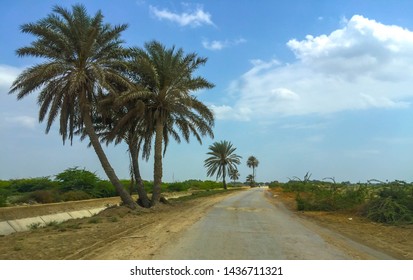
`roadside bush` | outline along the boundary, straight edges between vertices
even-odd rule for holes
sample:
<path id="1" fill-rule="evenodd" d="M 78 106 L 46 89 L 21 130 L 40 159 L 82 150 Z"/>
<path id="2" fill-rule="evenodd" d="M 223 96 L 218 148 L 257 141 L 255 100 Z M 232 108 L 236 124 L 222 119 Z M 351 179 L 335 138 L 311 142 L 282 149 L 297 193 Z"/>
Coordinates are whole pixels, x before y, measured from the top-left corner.
<path id="1" fill-rule="evenodd" d="M 272 188 L 283 187 L 284 184 L 280 183 L 277 181 L 272 181 L 274 182 L 270 182 L 268 185 L 269 188 Z"/>
<path id="2" fill-rule="evenodd" d="M 170 183 L 167 187 L 167 191 L 172 192 L 187 191 L 189 189 L 190 185 L 188 183 L 184 182 L 178 182 L 174 183 Z"/>
<path id="3" fill-rule="evenodd" d="M 74 191 L 69 191 L 62 194 L 61 196 L 61 200 L 66 201 L 73 201 L 84 200 L 93 198 L 91 195 L 81 190 L 72 190 Z"/>
<path id="4" fill-rule="evenodd" d="M 377 222 L 384 223 L 394 224 L 395 223 L 413 223 L 413 212 L 406 207 L 405 205 L 401 204 L 393 198 L 389 196 L 390 197 L 383 197 L 377 198 L 371 201 L 367 206 L 365 215 L 370 219 Z"/>
<path id="5" fill-rule="evenodd" d="M 39 203 L 52 203 L 59 202 L 60 198 L 59 193 L 55 190 L 40 190 L 29 193 L 26 193 L 22 195 L 15 198 L 13 202 L 14 203 L 24 203 L 28 204 Z"/>
<path id="6" fill-rule="evenodd" d="M 16 193 L 24 193 L 36 191 L 41 190 L 46 190 L 57 189 L 59 185 L 58 183 L 53 181 L 48 177 L 41 177 L 37 178 L 21 179 L 11 180 L 9 186 L 7 187 L 11 192 Z"/>
<path id="7" fill-rule="evenodd" d="M 349 187 L 340 189 L 341 188 L 332 187 L 327 185 L 325 186 L 316 186 L 311 188 L 311 192 L 299 193 L 296 198 L 297 205 L 297 209 L 301 211 L 327 211 L 348 210 L 360 205 L 365 202 L 366 197 L 366 193 L 365 189 L 361 188 L 353 188 Z"/>
<path id="8" fill-rule="evenodd" d="M 392 182 L 388 184 L 381 186 L 376 195 L 365 207 L 364 214 L 367 218 L 377 222 L 393 224 L 398 223 L 413 223 L 413 188 L 411 184 L 401 184 L 398 182 Z"/>
<path id="9" fill-rule="evenodd" d="M 204 190 L 215 189 L 219 189 L 223 188 L 223 186 L 221 182 L 217 182 L 209 180 L 205 181 L 200 181 L 200 184 L 199 189 Z M 228 183 L 228 187 L 231 187 L 231 185 L 232 184 Z"/>
<path id="10" fill-rule="evenodd" d="M 0 191 L 3 190 L 5 190 L 7 187 L 8 189 L 11 183 L 10 181 L 6 181 L 0 180 Z"/>
<path id="11" fill-rule="evenodd" d="M 291 181 L 288 182 L 282 185 L 282 188 L 284 192 L 302 192 L 309 191 L 312 189 L 311 184 L 308 184 L 307 182 L 291 180 Z"/>
<path id="12" fill-rule="evenodd" d="M 6 207 L 7 205 L 8 198 L 7 194 L 3 192 L 0 189 L 0 207 Z"/>
<path id="13" fill-rule="evenodd" d="M 117 193 L 115 187 L 108 181 L 99 181 L 96 185 L 93 190 L 93 196 L 97 198 L 100 198 L 117 196 Z"/>
<path id="14" fill-rule="evenodd" d="M 153 186 L 153 182 L 147 181 L 144 180 L 143 182 L 145 191 L 149 193 L 150 192 L 152 192 Z M 162 189 L 162 185 L 163 185 L 162 183 L 161 188 L 162 192 L 164 189 Z"/>
<path id="15" fill-rule="evenodd" d="M 8 203 L 8 195 L 9 197 L 10 192 L 8 188 L 9 184 L 9 182 L 0 180 L 0 207 L 6 207 Z"/>
<path id="16" fill-rule="evenodd" d="M 31 193 L 29 197 L 38 203 L 53 203 L 58 202 L 60 201 L 60 197 L 57 191 L 55 190 L 39 190 Z"/>
<path id="17" fill-rule="evenodd" d="M 171 183 L 167 184 L 166 192 L 167 191 L 186 191 L 190 189 L 193 190 L 210 190 L 220 188 L 222 188 L 222 183 L 208 180 L 207 181 L 195 180 L 185 180 L 187 181 Z"/>
<path id="18" fill-rule="evenodd" d="M 80 169 L 77 167 L 69 168 L 62 172 L 56 175 L 56 180 L 61 183 L 60 189 L 64 192 L 76 190 L 81 190 L 91 194 L 93 190 L 97 184 L 100 180 L 96 175 L 96 174 L 91 172 L 84 169 Z"/>

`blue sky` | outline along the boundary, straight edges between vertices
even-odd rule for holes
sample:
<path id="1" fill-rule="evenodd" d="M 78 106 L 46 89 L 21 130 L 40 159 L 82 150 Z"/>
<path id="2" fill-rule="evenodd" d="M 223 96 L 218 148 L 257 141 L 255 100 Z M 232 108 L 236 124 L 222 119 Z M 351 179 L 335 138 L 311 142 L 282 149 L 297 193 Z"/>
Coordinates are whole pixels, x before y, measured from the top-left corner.
<path id="1" fill-rule="evenodd" d="M 7 93 L 11 83 L 23 69 L 39 61 L 33 58 L 17 58 L 15 49 L 29 44 L 35 38 L 19 32 L 19 25 L 45 17 L 56 4 L 70 8 L 74 3 L 83 3 L 91 15 L 100 9 L 108 23 L 115 24 L 129 23 L 129 28 L 122 34 L 127 46 L 143 46 L 144 42 L 155 39 L 168 46 L 174 45 L 208 58 L 208 63 L 197 72 L 216 85 L 213 89 L 194 93 L 214 111 L 216 116 L 215 139 L 205 138 L 202 146 L 193 140 L 190 144 L 170 144 L 164 162 L 164 181 L 195 179 L 207 179 L 203 164 L 209 145 L 215 141 L 226 140 L 231 141 L 243 159 L 239 168 L 242 181 L 251 171 L 245 163 L 249 155 L 255 155 L 260 162 L 257 172 L 257 181 L 285 181 L 294 176 L 303 177 L 308 170 L 314 178 L 335 177 L 337 181 L 365 181 L 369 179 L 413 181 L 413 1 L 350 0 L 324 1 L 295 0 L 281 1 L 151 1 L 147 0 L 101 1 L 1 1 L 0 45 L 0 179 L 47 176 L 54 175 L 69 167 L 78 166 L 96 172 L 100 177 L 106 178 L 94 152 L 77 138 L 71 146 L 62 144 L 56 124 L 46 136 L 44 123 L 38 123 L 38 110 L 35 93 L 20 101 Z M 107 147 L 108 157 L 120 178 L 128 178 L 128 156 L 124 145 Z M 153 161 L 141 164 L 143 179 L 152 180 Z"/>

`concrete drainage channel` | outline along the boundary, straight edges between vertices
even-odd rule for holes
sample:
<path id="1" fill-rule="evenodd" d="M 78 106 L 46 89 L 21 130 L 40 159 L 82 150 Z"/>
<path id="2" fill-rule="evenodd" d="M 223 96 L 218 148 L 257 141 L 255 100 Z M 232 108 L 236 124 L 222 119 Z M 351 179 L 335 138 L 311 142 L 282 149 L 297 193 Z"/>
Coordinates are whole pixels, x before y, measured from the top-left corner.
<path id="1" fill-rule="evenodd" d="M 79 218 L 90 217 L 106 209 L 106 207 L 100 207 L 87 210 L 82 210 L 45 215 L 34 217 L 19 219 L 14 220 L 0 221 L 0 235 L 8 235 L 17 232 L 28 231 L 33 225 L 37 225 L 40 227 L 45 226 L 49 223 L 54 222 L 60 223 L 71 219 L 75 219 Z"/>
<path id="2" fill-rule="evenodd" d="M 90 217 L 102 211 L 112 205 L 116 205 L 120 202 L 119 197 L 113 197 L 111 198 L 95 199 L 80 201 L 65 202 L 40 205 L 16 207 L 13 206 L 9 207 L 0 208 L 0 236 L 8 235 L 17 232 L 27 231 L 34 227 L 42 227 L 54 222 L 59 223 L 72 219 Z M 188 192 L 170 193 L 164 195 L 169 199 L 190 195 L 193 193 L 189 191 Z"/>

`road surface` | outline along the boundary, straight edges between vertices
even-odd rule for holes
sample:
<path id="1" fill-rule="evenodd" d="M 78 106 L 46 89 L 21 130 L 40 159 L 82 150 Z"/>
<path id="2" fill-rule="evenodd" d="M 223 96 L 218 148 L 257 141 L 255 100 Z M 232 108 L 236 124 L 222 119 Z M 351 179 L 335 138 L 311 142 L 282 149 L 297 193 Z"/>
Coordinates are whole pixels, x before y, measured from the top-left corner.
<path id="1" fill-rule="evenodd" d="M 231 260 L 243 259 L 258 260 L 262 259 L 309 260 L 362 259 L 392 259 L 392 257 L 365 246 L 312 223 L 299 217 L 284 207 L 282 203 L 271 203 L 268 198 L 269 192 L 264 188 L 254 188 L 231 196 L 214 206 L 204 217 L 194 224 L 177 240 L 173 240 L 157 254 L 152 257 L 156 259 Z"/>

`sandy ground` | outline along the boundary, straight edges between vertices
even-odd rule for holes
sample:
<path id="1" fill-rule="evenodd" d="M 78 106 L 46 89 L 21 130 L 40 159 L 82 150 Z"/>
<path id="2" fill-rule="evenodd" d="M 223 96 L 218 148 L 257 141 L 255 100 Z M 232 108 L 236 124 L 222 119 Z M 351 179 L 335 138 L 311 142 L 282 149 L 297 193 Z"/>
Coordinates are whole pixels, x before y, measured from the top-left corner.
<path id="1" fill-rule="evenodd" d="M 122 207 L 109 209 L 94 217 L 68 221 L 58 225 L 51 225 L 45 228 L 0 237 L 0 259 L 26 259 L 30 260 L 49 259 L 153 259 L 156 253 L 167 245 L 176 240 L 193 224 L 203 217 L 211 206 L 234 194 L 228 193 L 181 202 L 174 202 L 169 205 L 162 205 L 148 210 L 132 211 Z M 294 214 L 304 219 L 310 224 L 316 224 L 351 239 L 384 252 L 398 259 L 413 259 L 413 225 L 401 227 L 380 225 L 366 220 L 354 217 L 349 217 L 349 213 L 332 214 L 326 213 L 304 213 L 294 212 Z M 292 206 L 294 200 L 286 194 L 275 192 L 276 197 L 269 198 L 275 203 L 282 203 L 288 208 Z M 341 241 L 336 239 L 328 241 L 339 247 Z"/>

